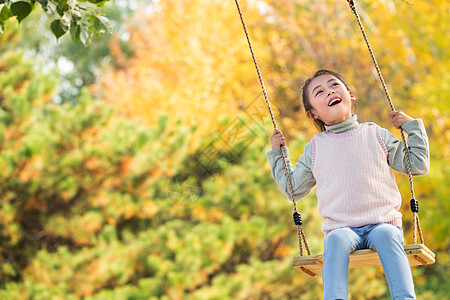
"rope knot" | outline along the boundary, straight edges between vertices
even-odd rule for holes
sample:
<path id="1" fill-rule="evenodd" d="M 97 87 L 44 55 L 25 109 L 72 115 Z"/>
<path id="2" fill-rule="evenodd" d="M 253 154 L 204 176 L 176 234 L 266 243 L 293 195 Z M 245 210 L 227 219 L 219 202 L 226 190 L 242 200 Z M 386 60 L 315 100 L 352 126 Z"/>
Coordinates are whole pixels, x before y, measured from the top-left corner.
<path id="1" fill-rule="evenodd" d="M 418 213 L 419 211 L 419 205 L 417 200 L 415 199 L 411 199 L 410 202 L 411 211 L 414 213 Z"/>
<path id="2" fill-rule="evenodd" d="M 302 220 L 301 215 L 300 213 L 296 211 L 296 212 L 293 213 L 293 217 L 295 225 L 302 225 Z"/>

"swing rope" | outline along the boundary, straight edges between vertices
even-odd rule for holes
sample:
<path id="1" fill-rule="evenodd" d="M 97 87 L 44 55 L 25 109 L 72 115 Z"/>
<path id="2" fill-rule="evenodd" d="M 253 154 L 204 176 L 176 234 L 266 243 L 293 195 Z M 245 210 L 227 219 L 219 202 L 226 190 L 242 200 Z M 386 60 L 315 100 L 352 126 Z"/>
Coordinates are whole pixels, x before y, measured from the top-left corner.
<path id="1" fill-rule="evenodd" d="M 418 202 L 415 198 L 415 194 L 413 184 L 412 174 L 409 151 L 406 141 L 403 129 L 400 126 L 400 131 L 402 140 L 405 145 L 406 158 L 407 166 L 407 171 L 409 179 L 410 190 L 412 199 L 410 201 L 411 210 L 413 213 L 413 243 L 416 244 L 417 242 L 417 232 L 418 230 L 421 243 L 424 244 L 424 241 L 420 224 L 418 213 L 419 209 Z M 392 111 L 396 111 L 392 101 L 387 88 L 376 59 L 363 26 L 361 20 L 357 11 L 353 0 L 347 0 L 352 12 L 355 16 L 368 49 L 371 57 L 385 93 L 387 99 Z"/>
<path id="2" fill-rule="evenodd" d="M 290 178 L 290 174 L 289 169 L 287 165 L 286 157 L 281 144 L 280 146 L 280 150 L 282 157 L 284 167 L 287 178 L 290 193 L 290 197 L 293 204 L 294 210 L 293 216 L 294 218 L 294 222 L 297 227 L 297 234 L 299 242 L 299 248 L 300 256 L 303 256 L 303 250 L 302 241 L 303 241 L 308 255 L 311 255 L 310 251 L 302 225 L 302 221 L 300 213 L 298 212 L 297 205 L 294 198 L 294 194 L 292 184 Z M 264 83 L 253 49 L 249 36 L 242 12 L 238 0 L 235 0 L 236 5 L 240 16 L 241 21 L 247 40 L 248 44 L 252 57 L 258 76 L 260 83 L 264 96 L 266 104 L 270 114 L 274 128 L 277 129 L 277 125 L 275 119 L 270 103 Z"/>

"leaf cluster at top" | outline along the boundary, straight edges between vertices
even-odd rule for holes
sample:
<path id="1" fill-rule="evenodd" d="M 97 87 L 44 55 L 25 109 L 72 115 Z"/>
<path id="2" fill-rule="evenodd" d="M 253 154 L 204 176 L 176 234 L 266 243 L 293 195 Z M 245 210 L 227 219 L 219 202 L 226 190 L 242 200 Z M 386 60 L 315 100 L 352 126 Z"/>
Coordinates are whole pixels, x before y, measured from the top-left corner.
<path id="1" fill-rule="evenodd" d="M 38 4 L 53 20 L 50 25 L 50 28 L 57 40 L 69 31 L 72 40 L 75 44 L 81 42 L 86 46 L 90 44 L 93 36 L 97 36 L 103 33 L 107 33 L 111 32 L 108 18 L 102 15 L 99 10 L 108 0 L 83 0 L 79 1 L 71 0 L 18 0 L 20 1 L 0 0 L 0 32 L 3 33 L 5 21 L 15 17 L 20 23 L 30 15 L 35 9 Z"/>

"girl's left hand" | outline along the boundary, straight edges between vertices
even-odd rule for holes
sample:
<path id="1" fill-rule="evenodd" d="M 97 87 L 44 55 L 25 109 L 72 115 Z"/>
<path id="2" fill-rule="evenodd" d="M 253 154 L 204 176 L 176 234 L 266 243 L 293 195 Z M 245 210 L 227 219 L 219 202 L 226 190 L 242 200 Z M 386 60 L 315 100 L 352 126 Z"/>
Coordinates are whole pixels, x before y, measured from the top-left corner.
<path id="1" fill-rule="evenodd" d="M 408 122 L 414 120 L 403 112 L 401 111 L 394 111 L 390 112 L 391 121 L 395 128 L 399 129 L 402 125 Z"/>

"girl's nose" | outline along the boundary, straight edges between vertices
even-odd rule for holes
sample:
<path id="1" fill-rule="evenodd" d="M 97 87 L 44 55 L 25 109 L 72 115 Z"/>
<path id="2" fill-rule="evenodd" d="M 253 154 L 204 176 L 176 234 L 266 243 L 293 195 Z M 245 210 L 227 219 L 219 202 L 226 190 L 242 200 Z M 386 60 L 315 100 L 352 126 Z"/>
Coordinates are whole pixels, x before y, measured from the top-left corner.
<path id="1" fill-rule="evenodd" d="M 330 90 L 327 95 L 328 96 L 329 96 L 334 93 L 336 92 L 332 90 Z"/>

